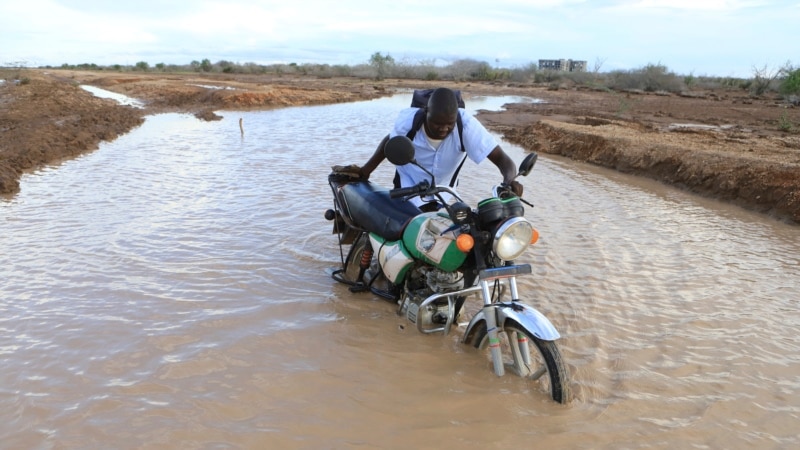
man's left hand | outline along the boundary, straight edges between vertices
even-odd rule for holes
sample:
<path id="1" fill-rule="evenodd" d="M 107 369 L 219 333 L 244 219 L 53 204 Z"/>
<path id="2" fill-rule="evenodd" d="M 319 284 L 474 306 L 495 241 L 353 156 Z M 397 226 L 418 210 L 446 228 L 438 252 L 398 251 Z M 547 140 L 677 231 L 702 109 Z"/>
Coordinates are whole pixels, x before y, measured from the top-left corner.
<path id="1" fill-rule="evenodd" d="M 523 188 L 522 184 L 517 181 L 513 181 L 507 185 L 514 193 L 517 197 L 522 197 L 523 192 Z"/>

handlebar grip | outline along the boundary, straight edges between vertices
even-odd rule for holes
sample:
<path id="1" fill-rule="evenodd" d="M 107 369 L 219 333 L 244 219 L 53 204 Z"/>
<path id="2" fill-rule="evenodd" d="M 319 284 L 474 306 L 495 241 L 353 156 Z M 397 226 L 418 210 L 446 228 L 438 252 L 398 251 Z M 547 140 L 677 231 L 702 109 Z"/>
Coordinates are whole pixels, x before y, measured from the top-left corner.
<path id="1" fill-rule="evenodd" d="M 390 191 L 390 197 L 395 198 L 413 195 L 423 192 L 428 189 L 429 185 L 428 181 L 423 181 L 418 184 L 414 186 L 404 188 L 400 188 L 394 189 Z"/>

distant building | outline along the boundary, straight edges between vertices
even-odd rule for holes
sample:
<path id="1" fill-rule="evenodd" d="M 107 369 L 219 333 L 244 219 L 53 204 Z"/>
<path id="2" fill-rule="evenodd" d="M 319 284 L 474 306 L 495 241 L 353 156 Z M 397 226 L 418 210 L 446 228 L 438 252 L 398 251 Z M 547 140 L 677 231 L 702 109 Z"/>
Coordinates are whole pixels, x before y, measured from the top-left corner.
<path id="1" fill-rule="evenodd" d="M 587 67 L 587 61 L 577 61 L 569 59 L 562 59 L 548 60 L 540 59 L 538 62 L 540 70 L 566 71 L 569 72 L 585 72 Z"/>

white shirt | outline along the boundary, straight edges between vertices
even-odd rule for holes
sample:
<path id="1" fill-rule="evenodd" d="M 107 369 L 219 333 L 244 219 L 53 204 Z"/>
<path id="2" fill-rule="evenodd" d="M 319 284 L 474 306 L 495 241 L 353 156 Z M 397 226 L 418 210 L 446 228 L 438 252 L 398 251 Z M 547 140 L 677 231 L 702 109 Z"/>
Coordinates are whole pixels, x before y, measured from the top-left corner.
<path id="1" fill-rule="evenodd" d="M 452 177 L 464 157 L 459 136 L 458 127 L 454 126 L 453 131 L 439 143 L 438 148 L 433 147 L 426 136 L 423 124 L 414 136 L 415 156 L 416 162 L 434 174 L 436 185 L 443 186 L 449 185 Z M 463 141 L 467 156 L 471 160 L 477 164 L 481 163 L 498 144 L 496 140 L 477 119 L 463 110 L 459 109 L 463 125 Z M 407 164 L 403 166 L 397 166 L 397 171 L 400 177 L 400 187 L 406 187 L 413 186 L 423 180 L 430 180 L 430 176 L 413 164 Z M 390 133 L 390 137 L 401 135 L 405 136 L 411 129 L 414 116 L 419 108 L 406 108 L 399 113 L 393 129 Z M 418 206 L 426 202 L 418 197 L 411 200 Z"/>

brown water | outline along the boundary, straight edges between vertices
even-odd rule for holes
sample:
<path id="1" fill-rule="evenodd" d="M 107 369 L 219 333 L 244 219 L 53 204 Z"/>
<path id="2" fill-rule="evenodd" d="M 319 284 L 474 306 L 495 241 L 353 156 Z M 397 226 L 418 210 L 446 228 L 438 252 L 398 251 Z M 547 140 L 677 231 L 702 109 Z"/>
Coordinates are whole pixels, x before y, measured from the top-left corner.
<path id="1" fill-rule="evenodd" d="M 800 230 L 717 202 L 701 199 L 656 183 L 545 156 L 523 184 L 536 207 L 526 212 L 543 237 L 523 258 L 534 265 L 534 276 L 521 281 L 522 298 L 548 316 L 564 337 L 559 342 L 571 372 L 575 400 L 565 407 L 528 390 L 517 377 L 496 378 L 487 362 L 458 342 L 458 336 L 423 336 L 404 324 L 390 304 L 369 294 L 353 295 L 327 275 L 341 257 L 322 212 L 331 206 L 326 178 L 331 165 L 365 162 L 408 96 L 371 102 L 262 112 L 225 113 L 222 122 L 205 123 L 183 115 L 152 116 L 142 127 L 88 155 L 24 177 L 21 194 L 0 202 L 0 448 L 204 448 L 798 448 L 800 444 L 800 294 Z M 460 191 L 470 202 L 485 196 L 496 177 L 492 165 L 466 168 Z M 382 166 L 372 179 L 390 179 L 392 169 Z M 517 162 L 523 150 L 503 144 Z"/>

